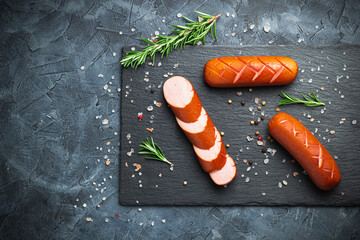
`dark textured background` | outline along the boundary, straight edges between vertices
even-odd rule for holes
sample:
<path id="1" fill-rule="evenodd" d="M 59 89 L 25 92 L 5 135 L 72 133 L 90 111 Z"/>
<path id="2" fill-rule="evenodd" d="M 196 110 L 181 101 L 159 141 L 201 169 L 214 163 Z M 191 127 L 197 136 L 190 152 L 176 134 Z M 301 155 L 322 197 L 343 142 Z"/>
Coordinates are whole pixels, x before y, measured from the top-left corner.
<path id="1" fill-rule="evenodd" d="M 253 239 L 267 238 L 348 239 L 359 239 L 360 231 L 359 221 L 360 215 L 359 208 L 255 207 L 144 207 L 141 212 L 137 207 L 124 207 L 119 205 L 118 180 L 119 175 L 118 144 L 120 94 L 116 91 L 120 84 L 120 70 L 119 58 L 123 45 L 140 44 L 138 37 L 148 37 L 160 28 L 167 33 L 172 29 L 169 25 L 184 23 L 175 15 L 179 13 L 194 18 L 193 10 L 197 9 L 210 14 L 223 14 L 218 23 L 219 42 L 209 39 L 208 44 L 226 45 L 311 44 L 360 44 L 360 1 L 256 1 L 187 1 L 77 1 L 0 1 L 0 77 L 0 162 L 1 166 L 0 185 L 0 239 L 20 238 L 24 239 L 47 238 L 79 239 L 84 238 L 100 239 L 119 238 L 136 239 L 140 238 L 155 239 L 179 238 L 214 239 L 220 238 Z M 269 34 L 263 31 L 264 24 L 269 24 L 271 28 Z M 105 165 L 104 154 L 112 161 L 109 167 Z M 102 88 L 110 82 L 111 93 Z M 255 23 L 255 28 L 249 32 L 248 25 Z M 110 124 L 104 125 L 100 122 L 106 118 Z M 91 217 L 94 221 L 86 222 L 85 217 Z M 239 33 L 234 37 L 230 36 L 233 31 Z M 230 12 L 230 17 L 225 16 L 226 12 Z"/>

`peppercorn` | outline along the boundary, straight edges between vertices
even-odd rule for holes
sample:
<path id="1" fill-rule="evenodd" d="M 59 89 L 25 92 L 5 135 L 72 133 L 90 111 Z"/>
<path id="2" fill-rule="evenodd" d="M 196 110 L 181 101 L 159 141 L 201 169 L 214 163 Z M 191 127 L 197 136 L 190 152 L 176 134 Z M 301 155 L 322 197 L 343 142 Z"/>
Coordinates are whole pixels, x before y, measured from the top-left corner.
<path id="1" fill-rule="evenodd" d="M 231 146 L 228 144 L 226 144 L 226 147 L 229 148 Z"/>
<path id="2" fill-rule="evenodd" d="M 140 120 L 143 119 L 143 115 L 138 115 L 138 117 Z"/>
<path id="3" fill-rule="evenodd" d="M 220 132 L 221 136 L 224 136 L 224 132 Z"/>
<path id="4" fill-rule="evenodd" d="M 244 106 L 245 105 L 245 101 L 243 101 L 245 100 L 241 101 L 241 105 Z"/>
<path id="5" fill-rule="evenodd" d="M 185 181 L 183 183 L 185 187 L 188 183 L 186 182 L 188 181 Z"/>
<path id="6" fill-rule="evenodd" d="M 258 138 L 259 141 L 262 141 L 262 137 L 260 135 Z"/>
<path id="7" fill-rule="evenodd" d="M 252 121 L 250 123 L 251 125 L 255 125 L 253 124 L 256 122 Z"/>
<path id="8" fill-rule="evenodd" d="M 261 116 L 260 119 L 263 120 L 266 118 L 263 116 Z"/>
<path id="9" fill-rule="evenodd" d="M 257 120 L 254 121 L 255 125 L 258 125 L 259 121 Z"/>
<path id="10" fill-rule="evenodd" d="M 253 161 L 252 163 L 252 160 L 250 160 L 248 161 L 249 165 L 252 165 Z"/>
<path id="11" fill-rule="evenodd" d="M 249 88 L 249 92 L 252 92 L 254 90 L 251 88 Z"/>
<path id="12" fill-rule="evenodd" d="M 270 134 L 268 137 L 267 135 L 267 139 L 270 140 L 271 138 Z"/>
<path id="13" fill-rule="evenodd" d="M 249 137 L 252 138 L 254 136 L 251 134 L 249 134 Z"/>
<path id="14" fill-rule="evenodd" d="M 262 150 L 262 153 L 266 153 L 267 151 L 266 147 L 265 149 L 264 147 Z"/>
<path id="15" fill-rule="evenodd" d="M 259 135 L 259 131 L 257 131 L 256 130 L 255 135 Z"/>
<path id="16" fill-rule="evenodd" d="M 261 110 L 261 106 L 258 106 L 257 110 L 258 108 L 259 112 Z"/>
<path id="17" fill-rule="evenodd" d="M 266 101 L 262 101 L 262 105 L 265 106 L 266 105 Z"/>
<path id="18" fill-rule="evenodd" d="M 230 100 L 229 98 L 228 103 L 231 104 L 232 102 L 231 98 Z"/>
<path id="19" fill-rule="evenodd" d="M 156 92 L 155 91 L 152 87 L 151 92 L 152 93 Z"/>

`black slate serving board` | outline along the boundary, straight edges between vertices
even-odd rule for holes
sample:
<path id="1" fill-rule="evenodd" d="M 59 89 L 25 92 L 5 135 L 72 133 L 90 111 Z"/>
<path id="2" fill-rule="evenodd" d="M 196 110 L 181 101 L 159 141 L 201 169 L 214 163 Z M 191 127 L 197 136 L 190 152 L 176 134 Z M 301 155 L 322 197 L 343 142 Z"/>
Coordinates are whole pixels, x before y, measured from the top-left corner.
<path id="1" fill-rule="evenodd" d="M 360 205 L 360 173 L 359 142 L 360 116 L 358 102 L 360 95 L 360 46 L 296 46 L 190 46 L 183 50 L 172 52 L 168 59 L 157 59 L 154 67 L 147 63 L 135 69 L 122 68 L 121 127 L 120 186 L 120 203 L 126 205 L 302 205 L 349 206 Z M 282 90 L 300 98 L 299 93 L 307 93 L 314 89 L 320 100 L 326 103 L 325 107 L 306 107 L 302 105 L 280 106 L 281 110 L 288 113 L 301 120 L 306 127 L 313 133 L 335 158 L 342 174 L 342 181 L 336 189 L 327 192 L 317 189 L 288 152 L 275 142 L 267 141 L 265 147 L 277 150 L 274 155 L 267 153 L 270 163 L 264 164 L 265 154 L 261 152 L 263 146 L 258 146 L 255 139 L 249 142 L 246 137 L 258 130 L 263 138 L 267 140 L 268 133 L 267 126 L 269 119 L 276 114 L 276 105 L 280 98 L 276 95 Z M 219 130 L 224 132 L 223 140 L 231 146 L 226 150 L 237 164 L 238 174 L 234 181 L 226 187 L 215 186 L 208 174 L 201 169 L 191 145 L 175 121 L 173 113 L 167 105 L 162 93 L 162 84 L 171 74 L 183 76 L 190 80 L 202 101 L 203 105 Z M 294 58 L 299 67 L 298 76 L 292 84 L 285 86 L 248 88 L 221 89 L 209 87 L 203 80 L 203 66 L 212 57 L 239 56 L 278 55 Z M 146 159 L 137 153 L 139 144 L 151 135 L 161 147 L 167 158 L 175 164 L 173 170 L 165 163 Z M 267 103 L 262 109 L 266 117 L 258 126 L 250 125 L 250 121 L 258 118 L 262 115 L 254 101 L 256 97 Z M 249 165 L 244 163 L 243 159 L 252 160 L 254 168 L 247 172 Z M 144 117 L 140 122 L 137 116 L 140 111 Z M 161 102 L 161 107 L 154 106 L 154 101 Z M 135 172 L 137 162 L 142 168 Z M 247 101 L 244 107 L 240 105 L 241 100 Z M 147 111 L 147 106 L 153 106 L 153 111 Z M 152 134 L 145 128 L 155 128 Z M 293 172 L 299 172 L 298 176 L 293 176 Z M 232 104 L 227 103 L 228 99 L 232 99 Z M 254 107 L 252 113 L 248 107 Z M 240 97 L 236 92 L 243 92 Z M 185 187 L 183 181 L 189 183 Z M 155 90 L 152 94 L 151 87 Z M 351 123 L 356 119 L 356 124 Z"/>

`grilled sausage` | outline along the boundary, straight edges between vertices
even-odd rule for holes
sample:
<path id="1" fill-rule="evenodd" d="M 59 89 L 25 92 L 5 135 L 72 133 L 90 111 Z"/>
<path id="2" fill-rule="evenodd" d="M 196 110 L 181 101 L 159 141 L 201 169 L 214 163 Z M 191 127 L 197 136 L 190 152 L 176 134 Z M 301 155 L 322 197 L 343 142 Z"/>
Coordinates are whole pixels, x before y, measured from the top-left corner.
<path id="1" fill-rule="evenodd" d="M 341 175 L 338 166 L 332 157 L 324 147 L 306 127 L 289 114 L 282 112 L 275 115 L 269 122 L 268 128 L 271 135 L 295 158 L 306 171 L 311 179 L 317 187 L 323 190 L 330 190 L 336 187 L 339 183 L 341 179 Z"/>
<path id="2" fill-rule="evenodd" d="M 295 61 L 291 58 L 278 56 L 245 56 L 243 57 L 223 57 L 211 59 L 205 64 L 204 71 L 204 79 L 210 86 L 217 87 L 241 87 L 264 86 L 268 86 L 283 85 L 292 83 L 295 79 L 298 71 L 298 67 Z"/>

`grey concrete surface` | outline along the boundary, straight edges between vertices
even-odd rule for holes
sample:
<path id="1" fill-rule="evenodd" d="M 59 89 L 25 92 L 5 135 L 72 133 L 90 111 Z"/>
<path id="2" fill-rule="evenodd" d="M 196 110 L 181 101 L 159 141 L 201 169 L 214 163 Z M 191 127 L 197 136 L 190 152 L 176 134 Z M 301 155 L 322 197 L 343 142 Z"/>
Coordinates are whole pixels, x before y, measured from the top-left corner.
<path id="1" fill-rule="evenodd" d="M 119 116 L 120 94 L 117 90 L 120 85 L 120 68 L 119 59 L 122 47 L 131 44 L 142 44 L 137 38 L 148 37 L 156 31 L 168 33 L 173 29 L 169 24 L 184 24 L 183 20 L 177 17 L 178 12 L 195 19 L 194 9 L 211 14 L 223 14 L 217 25 L 218 43 L 208 37 L 207 44 L 221 45 L 336 44 L 360 44 L 360 4 L 358 0 L 346 1 L 190 1 L 147 0 L 121 1 L 87 1 L 83 0 L 53 1 L 8 1 L 0 0 L 0 187 L 0 239 L 360 239 L 360 208 L 286 207 L 167 207 L 125 207 L 118 204 L 119 168 Z M 105 166 L 104 155 L 108 156 L 111 165 Z M 267 34 L 263 29 L 266 24 L 271 27 Z M 103 90 L 107 83 L 111 92 Z M 102 124 L 103 119 L 108 119 L 108 124 Z M 255 24 L 254 29 L 250 30 L 250 24 Z"/>

